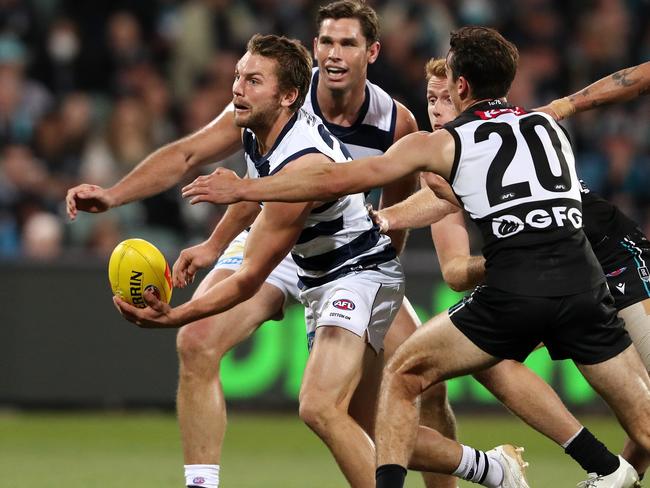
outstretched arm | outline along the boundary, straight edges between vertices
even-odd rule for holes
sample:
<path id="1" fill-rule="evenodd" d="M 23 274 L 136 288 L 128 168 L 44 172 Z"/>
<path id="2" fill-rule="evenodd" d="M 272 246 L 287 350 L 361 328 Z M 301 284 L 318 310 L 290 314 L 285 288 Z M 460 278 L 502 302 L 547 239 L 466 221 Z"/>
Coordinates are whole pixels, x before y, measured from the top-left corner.
<path id="1" fill-rule="evenodd" d="M 66 200 L 67 212 L 70 218 L 74 220 L 79 210 L 95 213 L 154 195 L 163 191 L 178 183 L 189 170 L 200 165 L 222 160 L 233 153 L 241 147 L 241 129 L 235 125 L 232 105 L 228 105 L 220 115 L 209 124 L 195 133 L 160 148 L 146 158 L 119 182 L 107 190 L 96 185 L 82 184 L 68 190 Z"/>
<path id="2" fill-rule="evenodd" d="M 195 274 L 198 270 L 212 265 L 223 253 L 229 245 L 244 229 L 252 224 L 261 210 L 260 206 L 256 203 L 250 202 L 241 202 L 229 206 L 221 220 L 219 221 L 211 235 L 207 240 L 199 244 L 183 250 L 174 264 L 172 274 L 174 287 L 182 288 L 194 281 Z"/>
<path id="3" fill-rule="evenodd" d="M 447 201 L 436 197 L 434 193 L 427 187 L 425 187 L 398 204 L 382 209 L 377 212 L 373 212 L 379 222 L 383 232 L 387 233 L 391 231 L 424 227 L 440 220 L 450 213 L 459 212 L 460 208 Z"/>
<path id="4" fill-rule="evenodd" d="M 574 114 L 608 104 L 628 101 L 650 92 L 650 61 L 639 65 L 623 69 L 601 79 L 568 97 L 555 100 L 548 105 L 539 109 L 549 114 L 557 120 L 561 120 Z"/>
<path id="5" fill-rule="evenodd" d="M 274 176 L 264 178 L 240 180 L 233 173 L 225 170 L 217 171 L 208 177 L 201 177 L 183 189 L 183 197 L 192 197 L 192 202 L 201 201 L 211 201 L 215 203 L 230 203 L 238 201 L 285 201 L 290 202 L 313 201 L 330 201 L 342 195 L 359 193 L 372 188 L 383 186 L 404 176 L 419 171 L 434 171 L 446 178 L 449 176 L 454 156 L 454 139 L 447 131 L 440 130 L 432 134 L 420 132 L 406 136 L 392 146 L 384 155 L 360 159 L 349 162 L 336 164 L 321 155 L 309 155 L 301 158 L 299 164 L 292 164 L 292 171 L 282 171 Z"/>
<path id="6" fill-rule="evenodd" d="M 294 204 L 271 203 L 265 205 L 252 228 L 246 244 L 242 266 L 233 274 L 224 280 L 216 284 L 201 296 L 174 308 L 158 300 L 150 292 L 145 292 L 145 297 L 148 307 L 141 309 L 136 308 L 116 297 L 114 301 L 120 312 L 128 320 L 142 327 L 151 328 L 177 328 L 187 323 L 225 311 L 253 296 L 262 285 L 269 274 L 278 265 L 291 249 L 301 232 L 305 221 L 312 207 L 312 203 Z"/>

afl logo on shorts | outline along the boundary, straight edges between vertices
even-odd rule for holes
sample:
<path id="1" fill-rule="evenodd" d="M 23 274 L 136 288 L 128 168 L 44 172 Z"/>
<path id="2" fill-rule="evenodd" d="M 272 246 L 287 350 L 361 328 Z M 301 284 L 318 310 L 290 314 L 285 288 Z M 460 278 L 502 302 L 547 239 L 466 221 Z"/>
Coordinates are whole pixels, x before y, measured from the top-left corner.
<path id="1" fill-rule="evenodd" d="M 352 301 L 345 299 L 338 299 L 333 302 L 333 306 L 339 309 L 348 311 L 353 310 L 355 309 L 355 305 Z"/>

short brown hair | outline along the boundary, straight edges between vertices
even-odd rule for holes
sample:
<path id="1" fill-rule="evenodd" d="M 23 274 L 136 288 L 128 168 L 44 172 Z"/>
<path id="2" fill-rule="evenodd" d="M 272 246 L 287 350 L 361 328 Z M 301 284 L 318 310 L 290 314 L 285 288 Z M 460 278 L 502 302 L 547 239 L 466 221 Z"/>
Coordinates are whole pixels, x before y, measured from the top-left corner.
<path id="1" fill-rule="evenodd" d="M 426 81 L 429 81 L 432 77 L 445 78 L 447 77 L 446 70 L 446 60 L 443 58 L 432 58 L 425 64 L 425 71 Z"/>
<path id="2" fill-rule="evenodd" d="M 256 34 L 249 41 L 247 45 L 247 51 L 254 54 L 273 59 L 278 63 L 276 73 L 280 90 L 286 92 L 294 88 L 298 90 L 298 96 L 290 108 L 293 112 L 302 106 L 308 92 L 311 80 L 312 60 L 311 56 L 305 47 L 297 40 L 275 35 L 266 35 Z"/>
<path id="3" fill-rule="evenodd" d="M 379 21 L 376 12 L 362 0 L 339 0 L 323 6 L 319 8 L 317 16 L 317 24 L 319 32 L 323 21 L 327 19 L 332 19 L 336 20 L 340 19 L 353 18 L 358 20 L 361 26 L 363 34 L 366 39 L 368 45 L 379 41 Z"/>
<path id="4" fill-rule="evenodd" d="M 461 28 L 451 34 L 450 43 L 450 50 L 451 58 L 447 58 L 454 81 L 462 76 L 468 81 L 471 87 L 473 97 L 477 99 L 488 98 L 494 99 L 506 96 L 516 73 L 518 60 L 518 51 L 515 45 L 505 39 L 500 33 L 493 29 L 485 27 L 472 26 Z"/>

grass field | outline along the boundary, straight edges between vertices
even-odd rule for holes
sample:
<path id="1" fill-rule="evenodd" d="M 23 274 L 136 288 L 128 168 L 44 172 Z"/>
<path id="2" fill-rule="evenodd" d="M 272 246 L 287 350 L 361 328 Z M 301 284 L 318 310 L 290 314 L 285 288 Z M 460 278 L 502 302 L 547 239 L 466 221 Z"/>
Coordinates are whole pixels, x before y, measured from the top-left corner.
<path id="1" fill-rule="evenodd" d="M 170 414 L 149 413 L 101 414 L 33 414 L 7 412 L 0 414 L 0 487 L 5 488 L 155 488 L 179 488 L 183 486 L 181 450 L 174 416 Z M 334 488 L 347 486 L 328 453 L 315 436 L 293 415 L 244 415 L 231 415 L 222 465 L 222 488 Z M 501 416 L 473 416 L 459 416 L 460 436 L 466 443 L 486 449 L 503 442 L 517 443 L 526 447 L 526 458 L 530 461 L 529 480 L 532 487 L 571 487 L 584 477 L 580 469 L 557 447 L 516 420 Z M 582 418 L 589 428 L 613 449 L 620 450 L 624 437 L 613 420 L 600 417 Z M 423 486 L 417 473 L 409 473 L 407 487 L 414 488 Z M 461 487 L 478 486 L 461 482 Z"/>

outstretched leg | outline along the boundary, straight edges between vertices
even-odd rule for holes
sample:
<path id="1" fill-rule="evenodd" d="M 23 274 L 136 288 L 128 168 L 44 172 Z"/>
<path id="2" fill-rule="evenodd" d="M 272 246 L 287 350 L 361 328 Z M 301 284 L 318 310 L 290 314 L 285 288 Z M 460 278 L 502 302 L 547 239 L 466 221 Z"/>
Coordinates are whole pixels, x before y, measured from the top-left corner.
<path id="1" fill-rule="evenodd" d="M 417 441 L 419 412 L 418 398 L 427 388 L 446 379 L 475 371 L 495 364 L 498 360 L 480 349 L 455 327 L 446 312 L 436 316 L 419 329 L 398 349 L 385 369 L 380 392 L 377 423 L 377 445 L 378 475 L 385 472 L 386 466 L 397 466 L 406 468 Z M 433 432 L 429 444 L 429 455 L 421 457 L 423 465 L 418 468 L 433 472 L 451 474 L 458 469 L 463 457 L 463 445 Z M 381 484 L 378 476 L 378 486 L 402 486 L 398 484 Z"/>
<path id="2" fill-rule="evenodd" d="M 426 445 L 430 440 L 431 429 L 450 439 L 456 439 L 456 423 L 454 414 L 448 402 L 446 386 L 444 382 L 434 384 L 422 393 L 420 400 L 420 411 L 419 424 L 430 429 L 423 429 L 418 437 L 419 441 L 423 444 L 421 448 L 413 450 L 415 454 L 419 452 L 428 453 Z M 413 308 L 406 298 L 405 299 L 385 338 L 385 355 L 386 361 L 390 360 L 399 346 L 410 336 L 414 333 L 421 324 Z M 457 487 L 457 481 L 454 477 L 430 472 L 421 472 L 426 488 L 453 488 Z M 410 466 L 415 469 L 421 465 L 420 459 L 411 459 Z"/>
<path id="3" fill-rule="evenodd" d="M 624 319 L 625 325 L 640 356 L 646 370 L 650 372 L 650 299 L 646 299 L 623 309 L 619 311 L 619 316 Z M 631 463 L 640 475 L 644 474 L 650 465 L 650 454 L 629 438 L 621 455 Z"/>

